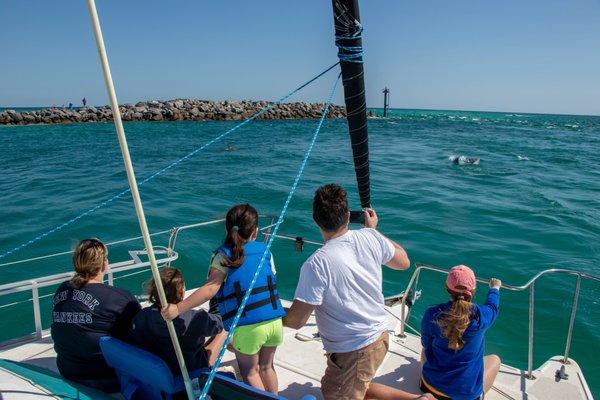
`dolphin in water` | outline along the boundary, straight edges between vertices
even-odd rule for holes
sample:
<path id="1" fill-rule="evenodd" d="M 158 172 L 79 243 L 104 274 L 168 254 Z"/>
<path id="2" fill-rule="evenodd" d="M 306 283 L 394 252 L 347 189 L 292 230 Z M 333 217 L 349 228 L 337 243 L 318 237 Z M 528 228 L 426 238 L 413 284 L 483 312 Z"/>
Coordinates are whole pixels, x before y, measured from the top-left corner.
<path id="1" fill-rule="evenodd" d="M 236 147 L 231 143 L 229 143 L 225 149 L 225 151 L 229 152 L 236 151 Z"/>
<path id="2" fill-rule="evenodd" d="M 467 157 L 463 155 L 458 156 L 454 155 L 453 155 L 449 157 L 450 161 L 457 165 L 479 165 L 480 162 L 480 158 L 477 158 Z"/>

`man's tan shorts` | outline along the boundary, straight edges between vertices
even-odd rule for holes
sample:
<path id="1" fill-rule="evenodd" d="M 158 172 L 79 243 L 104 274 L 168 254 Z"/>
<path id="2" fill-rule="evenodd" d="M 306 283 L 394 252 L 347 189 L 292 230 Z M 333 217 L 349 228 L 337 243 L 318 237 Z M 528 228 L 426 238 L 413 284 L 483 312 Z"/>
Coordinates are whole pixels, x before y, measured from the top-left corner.
<path id="1" fill-rule="evenodd" d="M 324 375 L 321 381 L 321 389 L 325 400 L 363 400 L 369 385 L 379 367 L 383 361 L 389 347 L 389 333 L 386 331 L 373 343 L 363 348 L 351 352 L 343 353 L 327 353 L 327 367 Z"/>

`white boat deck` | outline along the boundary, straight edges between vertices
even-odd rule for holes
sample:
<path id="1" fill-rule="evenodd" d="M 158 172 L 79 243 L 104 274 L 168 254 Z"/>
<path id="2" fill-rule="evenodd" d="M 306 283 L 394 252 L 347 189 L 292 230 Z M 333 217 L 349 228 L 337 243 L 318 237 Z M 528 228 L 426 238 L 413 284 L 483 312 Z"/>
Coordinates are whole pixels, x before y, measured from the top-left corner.
<path id="1" fill-rule="evenodd" d="M 566 367 L 566 372 L 570 377 L 566 380 L 555 380 L 555 373 L 562 366 L 561 357 L 554 357 L 533 372 L 536 379 L 530 381 L 525 377 L 526 372 L 509 366 L 503 365 L 493 388 L 486 396 L 486 400 L 562 400 L 593 399 L 582 372 L 576 362 L 572 360 Z M 296 399 L 305 394 L 313 394 L 320 399 L 320 378 L 325 370 L 326 364 L 321 342 L 313 336 L 317 331 L 313 316 L 305 327 L 298 331 L 285 328 L 284 344 L 277 351 L 276 364 L 280 385 L 280 394 L 290 399 Z M 417 336 L 410 334 L 403 340 L 395 335 L 391 336 L 389 352 L 374 381 L 419 394 L 418 379 L 420 375 L 420 341 Z M 39 340 L 6 348 L 0 350 L 0 358 L 36 365 L 56 372 L 55 355 L 52 341 L 46 331 L 45 336 Z M 0 399 L 53 398 L 47 392 L 26 380 L 20 379 L 10 372 L 0 369 Z M 392 333 L 397 327 L 400 309 L 398 305 L 390 309 L 390 323 L 389 328 Z M 224 365 L 235 365 L 235 357 L 228 351 L 224 360 Z"/>

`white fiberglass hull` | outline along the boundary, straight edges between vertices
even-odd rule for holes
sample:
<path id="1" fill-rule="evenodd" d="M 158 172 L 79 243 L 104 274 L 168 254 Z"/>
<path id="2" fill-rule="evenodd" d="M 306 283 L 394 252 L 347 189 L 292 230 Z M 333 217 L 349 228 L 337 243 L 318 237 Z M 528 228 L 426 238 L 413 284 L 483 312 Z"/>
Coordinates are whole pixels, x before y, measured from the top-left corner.
<path id="1" fill-rule="evenodd" d="M 583 374 L 577 363 L 572 360 L 564 367 L 569 379 L 556 381 L 555 372 L 562 367 L 561 357 L 556 356 L 550 359 L 534 372 L 535 380 L 526 379 L 526 372 L 503 364 L 493 388 L 487 396 L 486 400 L 504 399 L 557 400 L 593 399 Z M 280 394 L 290 399 L 296 399 L 306 394 L 313 394 L 320 399 L 320 379 L 326 367 L 326 361 L 320 340 L 314 337 L 317 331 L 314 316 L 309 319 L 306 326 L 297 331 L 285 327 L 284 344 L 277 349 L 276 364 L 280 386 Z M 415 393 L 419 393 L 418 384 L 420 373 L 420 340 L 418 336 L 408 333 L 406 339 L 393 335 L 387 357 L 378 371 L 375 381 Z M 0 358 L 36 365 L 56 372 L 55 355 L 52 341 L 46 331 L 43 338 L 23 344 L 0 349 Z M 47 390 L 0 367 L 0 391 L 3 399 L 12 399 L 37 398 L 41 395 L 52 397 Z M 397 305 L 387 309 L 390 313 L 389 328 L 391 332 L 397 332 L 401 306 Z M 224 360 L 225 365 L 235 365 L 235 359 L 232 353 L 228 352 Z"/>

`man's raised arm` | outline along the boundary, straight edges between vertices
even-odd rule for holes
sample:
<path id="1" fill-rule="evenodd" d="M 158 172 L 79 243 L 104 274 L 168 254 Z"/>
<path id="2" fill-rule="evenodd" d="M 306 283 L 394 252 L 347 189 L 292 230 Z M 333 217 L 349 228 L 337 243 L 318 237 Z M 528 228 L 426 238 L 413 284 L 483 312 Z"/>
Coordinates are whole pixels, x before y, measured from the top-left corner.
<path id="1" fill-rule="evenodd" d="M 294 300 L 291 307 L 285 309 L 287 315 L 283 317 L 283 325 L 295 329 L 299 329 L 305 325 L 308 319 L 314 310 L 315 306 L 298 300 Z"/>
<path id="2" fill-rule="evenodd" d="M 406 252 L 399 244 L 383 235 L 394 247 L 394 252 L 393 256 L 385 265 L 392 269 L 400 270 L 404 270 L 410 268 L 410 261 Z M 365 227 L 368 228 L 376 229 L 378 222 L 378 217 L 376 213 L 373 209 L 369 208 L 364 208 L 365 216 Z"/>

